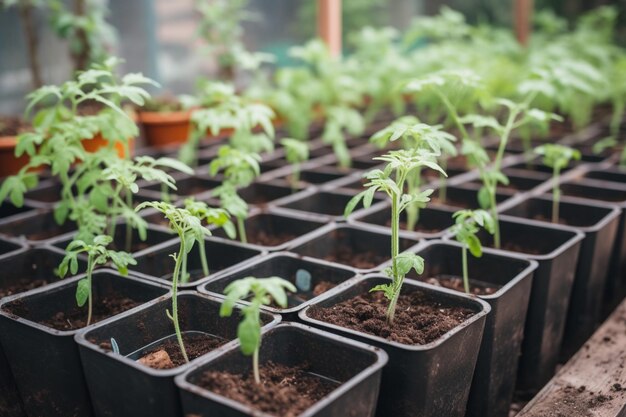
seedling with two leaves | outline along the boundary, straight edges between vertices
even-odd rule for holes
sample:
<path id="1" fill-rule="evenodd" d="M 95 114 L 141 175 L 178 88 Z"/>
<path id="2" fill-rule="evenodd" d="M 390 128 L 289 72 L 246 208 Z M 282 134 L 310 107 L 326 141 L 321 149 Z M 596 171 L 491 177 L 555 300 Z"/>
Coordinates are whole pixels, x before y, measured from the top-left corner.
<path id="1" fill-rule="evenodd" d="M 424 207 L 433 191 L 431 189 L 407 195 L 404 191 L 408 177 L 413 174 L 415 170 L 427 167 L 435 170 L 445 175 L 443 169 L 437 164 L 435 159 L 436 155 L 424 149 L 411 149 L 407 150 L 390 151 L 387 155 L 373 158 L 387 163 L 384 170 L 377 169 L 369 172 L 364 176 L 370 181 L 364 185 L 367 189 L 353 197 L 346 206 L 344 215 L 348 216 L 362 200 L 365 208 L 370 206 L 377 191 L 385 192 L 391 200 L 391 266 L 384 271 L 393 282 L 377 286 L 370 291 L 382 291 L 389 302 L 386 317 L 389 324 L 393 324 L 398 299 L 401 291 L 405 276 L 413 269 L 420 275 L 424 269 L 424 259 L 411 252 L 399 253 L 400 242 L 399 238 L 400 220 L 401 213 L 409 207 L 416 204 Z"/>
<path id="2" fill-rule="evenodd" d="M 535 149 L 535 153 L 542 156 L 543 164 L 548 167 L 552 168 L 553 172 L 552 177 L 553 187 L 552 200 L 552 214 L 551 219 L 553 223 L 559 223 L 559 207 L 561 191 L 560 188 L 560 174 L 562 170 L 567 167 L 572 160 L 580 160 L 582 154 L 577 150 L 564 145 L 554 144 L 545 144 Z"/>
<path id="3" fill-rule="evenodd" d="M 284 138 L 280 142 L 284 149 L 286 159 L 292 166 L 292 174 L 288 177 L 293 191 L 297 190 L 300 182 L 301 164 L 305 162 L 309 159 L 309 148 L 307 142 L 292 138 Z"/>
<path id="4" fill-rule="evenodd" d="M 78 272 L 78 256 L 83 253 L 87 253 L 87 266 L 86 277 L 77 282 L 76 295 L 77 306 L 82 307 L 88 302 L 88 316 L 86 325 L 88 326 L 92 323 L 93 307 L 92 284 L 92 276 L 94 268 L 99 265 L 103 265 L 110 261 L 114 264 L 120 273 L 125 276 L 128 272 L 128 265 L 135 265 L 136 262 L 131 255 L 125 252 L 120 252 L 107 249 L 107 247 L 112 241 L 111 236 L 99 235 L 94 238 L 92 243 L 89 244 L 81 240 L 74 240 L 68 244 L 65 255 L 56 272 L 61 278 L 65 277 L 69 270 L 73 276 Z"/>
<path id="5" fill-rule="evenodd" d="M 253 357 L 253 369 L 254 379 L 257 384 L 261 383 L 259 368 L 259 354 L 261 343 L 261 326 L 260 311 L 262 306 L 270 305 L 273 301 L 281 307 L 286 309 L 288 302 L 287 292 L 297 292 L 296 288 L 291 282 L 276 276 L 267 278 L 248 277 L 234 281 L 225 288 L 224 292 L 226 297 L 222 304 L 220 311 L 220 317 L 231 317 L 236 301 L 248 301 L 247 305 L 241 307 L 243 318 L 238 327 L 237 334 L 240 343 L 242 354 Z"/>

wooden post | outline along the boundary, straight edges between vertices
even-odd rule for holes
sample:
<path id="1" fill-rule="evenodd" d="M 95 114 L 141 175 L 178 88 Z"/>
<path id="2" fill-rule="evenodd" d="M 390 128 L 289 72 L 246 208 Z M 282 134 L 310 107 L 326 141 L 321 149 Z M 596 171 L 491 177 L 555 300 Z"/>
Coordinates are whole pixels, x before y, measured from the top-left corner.
<path id="1" fill-rule="evenodd" d="M 533 0 L 514 0 L 514 20 L 516 36 L 521 45 L 527 46 L 530 38 L 532 21 L 533 5 Z"/>
<path id="2" fill-rule="evenodd" d="M 338 56 L 341 54 L 342 46 L 342 9 L 341 0 L 318 0 L 318 34 L 327 44 L 333 56 Z"/>

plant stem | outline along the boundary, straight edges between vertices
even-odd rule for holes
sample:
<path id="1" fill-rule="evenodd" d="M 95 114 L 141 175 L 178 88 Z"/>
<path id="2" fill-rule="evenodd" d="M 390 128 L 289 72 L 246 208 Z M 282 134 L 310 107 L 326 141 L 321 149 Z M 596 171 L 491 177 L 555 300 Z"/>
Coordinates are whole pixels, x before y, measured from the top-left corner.
<path id="1" fill-rule="evenodd" d="M 415 204 L 411 204 L 406 208 L 407 216 L 407 230 L 412 231 L 414 230 L 419 220 L 419 207 Z M 421 168 L 416 168 L 414 173 L 407 178 L 407 185 L 409 194 L 413 195 L 419 191 L 421 180 Z"/>
<path id="2" fill-rule="evenodd" d="M 559 182 L 560 170 L 556 163 L 553 169 L 553 179 L 554 183 L 553 186 L 552 219 L 552 223 L 558 224 L 560 215 L 559 212 L 560 190 L 559 186 Z"/>
<path id="3" fill-rule="evenodd" d="M 132 228 L 129 222 L 127 221 L 125 227 L 126 225 L 126 230 L 125 245 L 126 251 L 130 253 L 131 252 L 132 244 Z M 132 210 L 133 201 L 132 194 L 130 190 L 126 190 L 126 196 L 125 194 L 127 208 Z"/>
<path id="4" fill-rule="evenodd" d="M 183 256 L 181 269 L 180 282 L 184 284 L 188 284 L 189 278 L 187 270 L 187 262 L 188 258 L 185 254 L 185 256 Z"/>
<path id="5" fill-rule="evenodd" d="M 441 203 L 445 203 L 446 202 L 447 194 L 447 177 L 444 175 L 440 173 L 440 184 L 438 196 Z M 441 168 L 445 171 L 447 170 L 447 160 L 446 158 L 442 158 L 440 164 Z"/>
<path id="6" fill-rule="evenodd" d="M 254 379 L 256 384 L 260 384 L 261 382 L 260 378 L 259 363 L 259 347 L 258 347 L 254 350 L 253 355 L 253 367 Z"/>
<path id="7" fill-rule="evenodd" d="M 462 260 L 463 278 L 464 288 L 466 293 L 470 295 L 470 287 L 469 283 L 468 266 L 467 251 L 467 247 L 465 244 L 462 249 Z"/>
<path id="8" fill-rule="evenodd" d="M 399 212 L 400 196 L 394 193 L 392 196 L 392 207 L 391 232 L 392 230 L 391 238 L 392 276 L 394 291 L 392 299 L 390 301 L 386 315 L 388 324 L 393 324 L 396 306 L 400 293 L 403 277 L 398 276 L 397 261 L 399 253 Z"/>
<path id="9" fill-rule="evenodd" d="M 204 239 L 203 239 L 199 241 L 199 246 L 201 263 L 204 277 L 208 276 L 209 274 L 208 262 L 207 261 L 205 249 L 205 243 Z"/>
<path id="10" fill-rule="evenodd" d="M 247 239 L 245 227 L 245 219 L 243 218 L 237 218 L 237 222 L 238 232 L 240 237 L 240 241 L 243 243 L 247 243 Z"/>
<path id="11" fill-rule="evenodd" d="M 180 236 L 181 240 L 180 250 L 176 258 L 175 267 L 172 279 L 172 315 L 168 314 L 174 325 L 176 336 L 183 356 L 186 362 L 190 362 L 189 361 L 184 344 L 178 318 L 178 307 L 177 298 L 179 275 L 182 261 L 186 256 L 185 244 L 184 241 L 183 236 Z"/>
<path id="12" fill-rule="evenodd" d="M 491 215 L 494 220 L 494 247 L 500 250 L 501 246 L 501 241 L 499 220 L 498 213 L 496 205 L 497 205 L 495 187 L 489 187 L 490 207 Z"/>
<path id="13" fill-rule="evenodd" d="M 92 274 L 94 266 L 94 262 L 93 255 L 89 254 L 88 259 L 87 275 L 88 285 L 88 314 L 86 327 L 91 324 L 93 312 L 92 287 Z"/>
<path id="14" fill-rule="evenodd" d="M 294 192 L 297 190 L 300 180 L 300 165 L 298 164 L 294 164 L 293 172 L 291 176 L 291 184 L 292 192 Z"/>

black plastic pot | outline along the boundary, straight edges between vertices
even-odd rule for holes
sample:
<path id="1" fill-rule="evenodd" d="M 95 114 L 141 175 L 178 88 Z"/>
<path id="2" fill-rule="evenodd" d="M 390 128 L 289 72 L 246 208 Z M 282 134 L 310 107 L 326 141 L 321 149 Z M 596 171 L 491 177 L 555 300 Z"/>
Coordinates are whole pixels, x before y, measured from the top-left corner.
<path id="1" fill-rule="evenodd" d="M 308 260 L 289 252 L 278 252 L 263 257 L 252 263 L 210 280 L 199 287 L 199 292 L 222 297 L 225 287 L 235 280 L 251 276 L 260 278 L 274 276 L 278 276 L 289 281 L 298 288 L 298 292 L 290 295 L 288 299 L 288 307 L 284 309 L 277 306 L 276 307 L 268 306 L 263 308 L 275 314 L 281 314 L 285 320 L 295 321 L 300 310 L 315 300 L 321 293 L 343 284 L 356 276 L 355 270 L 318 260 Z M 306 274 L 300 280 L 296 277 L 300 271 L 305 271 L 311 276 L 307 279 Z M 319 284 L 324 291 L 316 295 L 316 289 Z"/>
<path id="2" fill-rule="evenodd" d="M 262 207 L 272 203 L 275 200 L 286 197 L 293 194 L 294 190 L 288 186 L 281 185 L 268 182 L 255 182 L 249 186 L 238 190 L 239 196 L 251 205 L 256 205 Z M 294 191 L 299 191 L 299 188 Z"/>
<path id="3" fill-rule="evenodd" d="M 457 209 L 462 208 L 475 209 L 480 208 L 477 195 L 480 187 L 476 184 L 470 183 L 466 183 L 461 185 L 448 185 L 446 188 L 446 198 L 445 202 L 439 199 L 440 190 L 436 189 L 432 195 L 429 207 L 439 206 L 450 207 Z M 506 194 L 499 192 L 496 195 L 496 199 L 497 203 L 501 203 L 511 197 L 510 194 Z"/>
<path id="4" fill-rule="evenodd" d="M 13 377 L 7 360 L 0 345 L 0 415 L 4 417 L 23 417 L 25 416 L 22 403 Z"/>
<path id="5" fill-rule="evenodd" d="M 491 310 L 486 319 L 484 333 L 469 396 L 466 417 L 508 417 L 516 379 L 518 361 L 524 332 L 524 328 L 532 283 L 533 272 L 537 267 L 537 263 L 504 252 L 485 248 L 482 258 L 468 257 L 468 268 L 470 280 L 478 280 L 499 289 L 490 295 L 481 295 L 480 298 L 489 303 Z M 462 246 L 455 242 L 430 241 L 415 251 L 425 259 L 425 271 L 418 279 L 422 281 L 431 277 L 443 277 L 447 276 L 462 277 Z"/>
<path id="6" fill-rule="evenodd" d="M 34 245 L 41 244 L 56 237 L 76 230 L 76 226 L 72 221 L 68 220 L 62 225 L 57 225 L 52 211 L 42 211 L 39 210 L 26 213 L 22 215 L 14 216 L 12 221 L 0 224 L 0 235 L 19 240 L 29 245 Z"/>
<path id="7" fill-rule="evenodd" d="M 51 207 L 60 200 L 62 190 L 62 186 L 57 180 L 47 180 L 40 183 L 33 189 L 25 193 L 24 197 L 26 204 L 41 208 L 47 208 Z"/>
<path id="8" fill-rule="evenodd" d="M 309 324 L 370 344 L 386 351 L 389 356 L 389 362 L 383 371 L 379 401 L 376 414 L 379 417 L 460 417 L 464 416 L 472 378 L 478 354 L 486 316 L 490 309 L 487 303 L 477 298 L 471 298 L 449 290 L 436 288 L 409 280 L 405 281 L 403 291 L 420 291 L 439 302 L 468 308 L 476 312 L 470 319 L 433 342 L 426 345 L 406 345 L 310 318 L 307 313 L 314 308 L 327 308 L 360 294 L 366 293 L 376 285 L 390 282 L 386 277 L 371 275 L 356 280 L 349 286 L 332 290 L 299 313 L 300 319 Z"/>
<path id="9" fill-rule="evenodd" d="M 20 215 L 26 213 L 35 209 L 36 208 L 28 204 L 24 204 L 23 206 L 19 207 L 14 205 L 9 201 L 5 199 L 0 206 L 0 222 L 6 222 L 11 220 L 15 216 Z"/>
<path id="10" fill-rule="evenodd" d="M 560 200 L 559 216 L 570 226 L 585 233 L 585 237 L 582 241 L 572 291 L 565 330 L 561 355 L 564 361 L 573 355 L 591 335 L 600 319 L 609 263 L 615 240 L 620 212 L 619 208 L 567 197 Z M 552 211 L 552 196 L 543 196 L 524 200 L 519 204 L 503 212 L 505 214 L 549 223 Z"/>
<path id="11" fill-rule="evenodd" d="M 504 251 L 522 254 L 526 259 L 538 261 L 538 266 L 534 275 L 522 347 L 522 355 L 520 359 L 517 388 L 522 391 L 533 392 L 539 389 L 549 381 L 555 371 L 558 359 L 581 242 L 584 236 L 582 232 L 562 226 L 543 224 L 524 219 L 500 216 L 501 239 Z M 491 236 L 482 233 L 481 242 L 491 242 Z M 507 248 L 507 243 L 513 247 Z"/>
<path id="12" fill-rule="evenodd" d="M 283 209 L 293 211 L 309 213 L 322 219 L 329 220 L 333 219 L 339 221 L 344 220 L 343 214 L 345 210 L 345 206 L 356 193 L 338 190 L 333 192 L 311 190 L 305 191 L 284 199 L 277 201 L 276 205 Z M 381 201 L 375 197 L 374 202 Z"/>
<path id="13" fill-rule="evenodd" d="M 179 396 L 174 383 L 174 377 L 184 372 L 204 357 L 214 356 L 218 351 L 213 351 L 184 365 L 172 369 L 158 370 L 139 364 L 136 360 L 143 355 L 139 353 L 149 347 L 155 347 L 153 343 L 173 336 L 174 332 L 172 322 L 166 317 L 166 310 L 171 309 L 171 297 L 163 297 L 145 305 L 141 308 L 118 316 L 95 326 L 90 330 L 79 333 L 76 337 L 88 387 L 91 394 L 95 416 L 172 417 L 182 416 Z M 235 339 L 240 316 L 235 312 L 231 317 L 223 318 L 219 317 L 220 300 L 193 292 L 185 291 L 178 294 L 179 318 L 182 332 L 199 332 L 211 335 L 227 343 Z M 266 327 L 276 325 L 281 318 L 263 312 L 262 319 Z M 100 344 L 109 342 L 113 338 L 119 346 L 120 355 L 102 348 Z"/>
<path id="14" fill-rule="evenodd" d="M 295 323 L 285 323 L 268 330 L 264 335 L 260 353 L 260 364 L 270 361 L 275 363 L 293 366 L 306 364 L 310 373 L 336 383 L 337 387 L 328 395 L 299 415 L 309 417 L 345 417 L 350 416 L 373 417 L 377 401 L 382 370 L 388 359 L 383 351 L 355 341 Z M 238 344 L 231 347 L 218 356 L 206 360 L 183 375 L 176 378 L 176 382 L 180 390 L 185 414 L 201 417 L 220 416 L 236 417 L 243 416 L 269 417 L 270 415 L 256 410 L 237 402 L 213 393 L 194 384 L 202 373 L 211 370 L 225 370 L 236 373 L 250 373 L 250 358 L 242 355 Z"/>
<path id="15" fill-rule="evenodd" d="M 508 175 L 509 183 L 507 186 L 501 185 L 498 186 L 498 193 L 511 195 L 531 190 L 542 184 L 551 177 L 547 174 L 541 173 L 533 173 L 529 172 L 524 175 Z M 470 183 L 478 186 L 483 185 L 479 178 Z"/>
<path id="16" fill-rule="evenodd" d="M 201 284 L 214 274 L 232 267 L 235 265 L 249 261 L 261 253 L 260 251 L 233 241 L 227 241 L 217 238 L 205 238 L 205 249 L 209 271 L 209 276 L 203 276 L 199 248 L 196 244 L 188 256 L 188 271 L 191 275 L 189 282 L 179 284 L 180 289 L 191 289 Z M 170 286 L 175 263 L 170 255 L 177 252 L 179 248 L 178 240 L 173 242 L 166 242 L 155 247 L 150 251 L 145 252 L 136 257 L 137 265 L 129 266 L 135 275 Z"/>
<path id="17" fill-rule="evenodd" d="M 4 239 L 0 238 L 0 259 L 4 259 L 18 253 L 20 251 L 25 247 L 17 242 L 12 241 L 8 239 Z"/>
<path id="18" fill-rule="evenodd" d="M 448 228 L 452 226 L 455 222 L 452 216 L 455 210 L 444 206 L 439 207 L 427 207 L 419 210 L 419 220 L 414 231 L 410 231 L 403 227 L 406 221 L 406 211 L 402 212 L 400 220 L 401 224 L 401 233 L 416 238 L 434 239 L 443 236 Z M 384 231 L 390 231 L 391 209 L 391 204 L 387 202 L 383 202 L 371 207 L 349 217 L 348 222 L 359 225 L 364 225 L 379 228 Z"/>
<path id="19" fill-rule="evenodd" d="M 604 308 L 604 316 L 608 315 L 622 301 L 626 295 L 626 186 L 616 183 L 597 180 L 574 180 L 560 185 L 562 195 L 581 198 L 616 205 L 622 209 L 610 263 L 608 277 L 606 284 Z"/>
<path id="20" fill-rule="evenodd" d="M 51 317 L 59 311 L 68 311 L 76 308 L 75 294 L 77 281 L 83 277 L 79 276 L 0 301 L 0 339 L 24 404 L 24 409 L 29 416 L 46 417 L 87 417 L 92 415 L 91 405 L 74 336 L 79 330 L 62 331 L 51 328 L 36 322 Z M 154 299 L 166 293 L 166 288 L 132 277 L 122 277 L 110 270 L 98 270 L 93 275 L 94 306 L 104 297 L 126 297 L 140 303 Z M 13 314 L 6 310 L 13 306 Z"/>
<path id="21" fill-rule="evenodd" d="M 381 270 L 389 261 L 391 238 L 389 233 L 385 233 L 377 229 L 370 229 L 360 226 L 341 224 L 331 224 L 295 241 L 288 250 L 300 255 L 329 261 L 351 267 L 361 272 L 369 272 Z M 361 260 L 352 258 L 343 260 L 337 258 L 342 257 L 346 249 L 351 250 L 353 255 L 365 254 L 369 256 L 363 259 L 372 265 L 366 267 L 359 264 Z M 400 237 L 400 250 L 404 251 L 417 244 L 417 240 L 406 237 Z"/>
<path id="22" fill-rule="evenodd" d="M 177 239 L 177 235 L 158 227 L 148 225 L 146 240 L 142 242 L 136 229 L 132 229 L 132 243 L 130 253 L 135 255 L 139 255 L 147 251 L 151 251 L 154 246 Z M 126 225 L 122 223 L 116 227 L 114 240 L 109 249 L 121 250 L 126 251 L 125 245 L 126 233 Z M 49 242 L 55 247 L 64 250 L 74 237 L 73 233 Z"/>
<path id="23" fill-rule="evenodd" d="M 288 215 L 279 213 L 267 212 L 261 212 L 246 218 L 245 223 L 248 245 L 256 248 L 259 250 L 268 250 L 272 251 L 281 250 L 288 246 L 293 240 L 322 227 L 325 223 L 316 219 L 300 215 Z M 228 238 L 223 229 L 217 229 L 212 232 L 215 237 Z M 275 240 L 275 242 L 264 240 L 268 238 Z"/>
<path id="24" fill-rule="evenodd" d="M 210 196 L 211 190 L 221 185 L 220 181 L 200 175 L 189 176 L 187 175 L 175 175 L 177 190 L 167 189 L 168 198 L 173 201 L 180 201 L 192 196 L 197 199 L 204 199 Z M 163 200 L 163 195 L 162 184 L 158 183 L 156 184 L 150 184 L 142 186 L 138 195 L 147 199 L 158 200 Z"/>

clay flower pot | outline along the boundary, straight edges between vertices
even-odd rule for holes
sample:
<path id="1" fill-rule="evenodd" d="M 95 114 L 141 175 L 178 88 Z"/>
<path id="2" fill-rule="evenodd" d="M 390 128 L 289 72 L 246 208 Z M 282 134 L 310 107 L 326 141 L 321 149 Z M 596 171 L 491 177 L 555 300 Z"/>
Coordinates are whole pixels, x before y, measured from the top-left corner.
<path id="1" fill-rule="evenodd" d="M 138 118 L 139 122 L 143 128 L 145 138 L 149 146 L 158 147 L 165 147 L 177 144 L 184 144 L 188 139 L 191 127 L 191 110 L 183 110 L 185 111 L 163 112 L 148 112 L 142 111 L 138 112 Z"/>
<path id="2" fill-rule="evenodd" d="M 23 155 L 19 157 L 15 157 L 15 148 L 17 144 L 17 136 L 0 136 L 0 178 L 18 173 L 20 169 L 26 165 L 29 161 L 28 155 Z"/>

